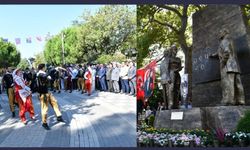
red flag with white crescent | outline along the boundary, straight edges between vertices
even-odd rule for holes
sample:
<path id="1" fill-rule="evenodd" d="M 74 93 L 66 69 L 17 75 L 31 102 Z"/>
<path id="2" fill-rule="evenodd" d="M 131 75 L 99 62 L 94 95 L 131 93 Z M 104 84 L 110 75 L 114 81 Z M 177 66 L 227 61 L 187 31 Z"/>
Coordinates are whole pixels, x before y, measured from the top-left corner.
<path id="1" fill-rule="evenodd" d="M 155 69 L 157 61 L 155 60 L 154 60 L 146 66 L 142 68 L 137 70 L 137 100 L 142 100 L 144 101 L 145 99 L 150 97 L 153 93 L 155 78 Z"/>

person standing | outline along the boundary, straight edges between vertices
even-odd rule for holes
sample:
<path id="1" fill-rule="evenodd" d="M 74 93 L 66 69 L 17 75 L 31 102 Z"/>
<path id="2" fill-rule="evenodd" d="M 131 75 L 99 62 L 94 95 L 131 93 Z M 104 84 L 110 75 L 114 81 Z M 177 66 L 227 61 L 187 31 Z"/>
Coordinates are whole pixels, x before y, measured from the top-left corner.
<path id="1" fill-rule="evenodd" d="M 24 74 L 23 75 L 23 79 L 27 82 L 27 86 L 30 87 L 31 87 L 32 79 L 32 74 L 29 68 L 26 68 Z"/>
<path id="2" fill-rule="evenodd" d="M 25 81 L 22 76 L 22 73 L 20 69 L 15 69 L 12 74 L 14 82 L 15 88 L 15 96 L 17 101 L 19 105 L 19 115 L 21 119 L 21 120 L 26 126 L 27 122 L 25 115 L 26 112 L 29 112 L 31 120 L 35 120 L 34 109 L 32 102 L 32 93 L 30 87 L 26 86 L 29 85 L 30 85 L 31 81 L 26 81 L 26 85 L 25 82 Z"/>
<path id="3" fill-rule="evenodd" d="M 31 70 L 32 78 L 30 89 L 31 88 L 32 93 L 35 93 L 37 90 L 36 77 L 36 71 L 32 66 Z"/>
<path id="4" fill-rule="evenodd" d="M 67 69 L 67 90 L 71 91 L 68 93 L 72 93 L 72 79 L 73 73 L 72 72 L 72 68 L 69 66 Z"/>
<path id="5" fill-rule="evenodd" d="M 0 94 L 2 94 L 2 80 L 3 76 L 2 78 L 2 73 L 0 73 Z"/>
<path id="6" fill-rule="evenodd" d="M 63 70 L 61 71 L 60 72 L 60 77 L 61 89 L 63 90 L 67 89 L 65 87 L 65 83 L 64 79 L 65 75 L 65 71 Z"/>
<path id="7" fill-rule="evenodd" d="M 100 64 L 100 70 L 98 71 L 98 75 L 101 86 L 101 90 L 104 91 L 108 90 L 107 89 L 105 79 L 106 81 L 106 70 L 103 65 L 104 64 Z"/>
<path id="8" fill-rule="evenodd" d="M 106 78 L 108 86 L 108 91 L 111 92 L 113 91 L 113 89 L 111 77 L 112 72 L 113 68 L 112 63 L 110 63 L 109 65 L 108 63 L 107 69 Z"/>
<path id="9" fill-rule="evenodd" d="M 49 125 L 48 127 L 47 121 L 48 105 L 50 104 L 52 107 L 57 117 L 57 121 L 62 122 L 64 122 L 62 115 L 59 109 L 59 107 L 57 101 L 53 95 L 48 90 L 48 84 L 51 77 L 45 73 L 45 64 L 39 64 L 38 66 L 38 70 L 39 70 L 37 74 L 38 86 L 38 90 L 39 98 L 41 105 L 42 124 L 42 128 L 43 126 L 46 130 L 50 130 Z"/>
<path id="10" fill-rule="evenodd" d="M 84 87 L 84 69 L 82 65 L 79 65 L 78 76 L 77 74 L 78 79 L 77 83 L 78 87 L 78 90 L 82 92 L 80 93 L 83 94 L 85 92 Z"/>
<path id="11" fill-rule="evenodd" d="M 54 91 L 58 90 L 58 93 L 61 93 L 60 80 L 60 68 L 58 67 L 56 67 L 54 73 Z"/>
<path id="12" fill-rule="evenodd" d="M 111 74 L 111 78 L 114 90 L 115 93 L 119 93 L 120 91 L 120 87 L 118 81 L 119 83 L 119 78 L 120 70 L 119 67 L 118 69 L 119 65 L 118 63 L 113 63 L 114 68 L 113 69 Z"/>
<path id="13" fill-rule="evenodd" d="M 130 89 L 130 94 L 135 96 L 136 90 L 136 67 L 135 67 L 133 62 L 131 62 L 130 61 L 129 66 L 130 67 L 128 73 L 128 77 Z"/>
<path id="14" fill-rule="evenodd" d="M 96 81 L 95 82 L 96 76 L 96 67 L 93 63 L 91 66 L 92 74 L 92 88 L 91 92 L 93 93 L 96 89 L 96 85 L 95 87 Z"/>
<path id="15" fill-rule="evenodd" d="M 129 86 L 128 83 L 129 85 L 128 80 L 128 71 L 129 69 L 127 65 L 123 62 L 122 62 L 120 74 L 122 88 L 122 92 L 125 93 L 129 93 Z"/>
<path id="16" fill-rule="evenodd" d="M 91 89 L 92 81 L 92 70 L 90 66 L 91 65 L 88 65 L 87 70 L 86 70 L 84 75 L 85 81 L 85 88 L 88 93 L 89 97 L 91 95 L 92 87 Z"/>
<path id="17" fill-rule="evenodd" d="M 14 105 L 15 101 L 14 92 L 14 84 L 13 77 L 11 73 L 10 68 L 6 68 L 6 73 L 4 75 L 2 80 L 7 92 L 9 102 L 10 110 L 12 112 L 12 116 L 14 119 L 15 115 L 15 109 Z"/>
<path id="18" fill-rule="evenodd" d="M 77 90 L 77 86 L 78 76 L 77 78 L 78 72 L 78 70 L 75 65 L 72 70 L 72 86 L 73 90 Z"/>

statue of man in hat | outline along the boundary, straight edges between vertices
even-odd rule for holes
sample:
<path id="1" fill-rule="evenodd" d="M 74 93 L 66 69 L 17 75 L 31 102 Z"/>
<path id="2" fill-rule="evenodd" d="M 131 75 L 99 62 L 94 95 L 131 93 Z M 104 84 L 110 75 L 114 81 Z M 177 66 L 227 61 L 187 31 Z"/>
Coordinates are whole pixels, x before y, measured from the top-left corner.
<path id="1" fill-rule="evenodd" d="M 176 56 L 178 50 L 176 46 L 177 45 L 172 45 L 170 48 L 164 51 L 163 61 L 161 62 L 160 69 L 161 83 L 163 87 L 163 96 L 164 102 L 166 106 L 165 107 L 169 109 L 177 109 L 179 108 L 180 90 L 180 83 L 181 83 L 179 71 L 183 70 L 182 69 L 181 63 L 181 59 L 177 57 Z"/>
<path id="2" fill-rule="evenodd" d="M 244 91 L 241 81 L 240 74 L 240 69 L 238 63 L 237 57 L 233 42 L 229 35 L 229 30 L 225 28 L 223 28 L 219 33 L 219 37 L 220 43 L 219 47 L 216 53 L 213 54 L 209 57 L 219 57 L 220 63 L 221 82 L 222 92 L 222 105 L 243 105 L 245 104 L 245 100 Z"/>

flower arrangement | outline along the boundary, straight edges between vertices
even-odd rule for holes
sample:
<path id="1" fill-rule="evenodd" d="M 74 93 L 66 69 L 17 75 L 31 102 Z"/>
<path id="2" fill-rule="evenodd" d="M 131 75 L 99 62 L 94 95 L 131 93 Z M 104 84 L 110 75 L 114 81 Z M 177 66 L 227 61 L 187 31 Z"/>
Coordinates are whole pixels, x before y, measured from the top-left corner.
<path id="1" fill-rule="evenodd" d="M 250 133 L 238 132 L 226 132 L 222 129 L 215 129 L 214 133 L 209 130 L 193 129 L 195 130 L 175 130 L 163 128 L 161 129 L 156 129 L 152 127 L 148 127 L 147 125 L 142 125 L 143 128 L 138 128 L 137 137 L 137 139 L 139 146 L 143 146 L 143 147 L 147 146 L 160 147 L 203 147 L 216 146 L 213 141 L 218 141 L 220 144 L 217 146 L 225 144 L 227 146 L 246 146 L 250 144 Z"/>

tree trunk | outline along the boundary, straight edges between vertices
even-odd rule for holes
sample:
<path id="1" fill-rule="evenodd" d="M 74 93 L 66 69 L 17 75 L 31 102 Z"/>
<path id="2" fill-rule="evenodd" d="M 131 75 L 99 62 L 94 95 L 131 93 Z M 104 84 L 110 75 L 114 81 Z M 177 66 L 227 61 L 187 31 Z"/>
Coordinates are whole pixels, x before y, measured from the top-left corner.
<path id="1" fill-rule="evenodd" d="M 185 64 L 186 62 L 185 67 L 186 67 L 185 72 L 188 73 L 188 95 L 187 99 L 188 103 L 191 103 L 192 101 L 192 49 L 190 48 L 188 48 L 187 55 L 185 57 Z"/>
<path id="2" fill-rule="evenodd" d="M 191 47 L 188 47 L 186 42 L 185 35 L 184 33 L 180 33 L 179 36 L 179 41 L 182 49 L 185 55 L 185 63 L 184 70 L 185 68 L 184 72 L 188 74 L 188 92 L 187 99 L 188 103 L 191 103 L 192 99 L 192 51 Z"/>

